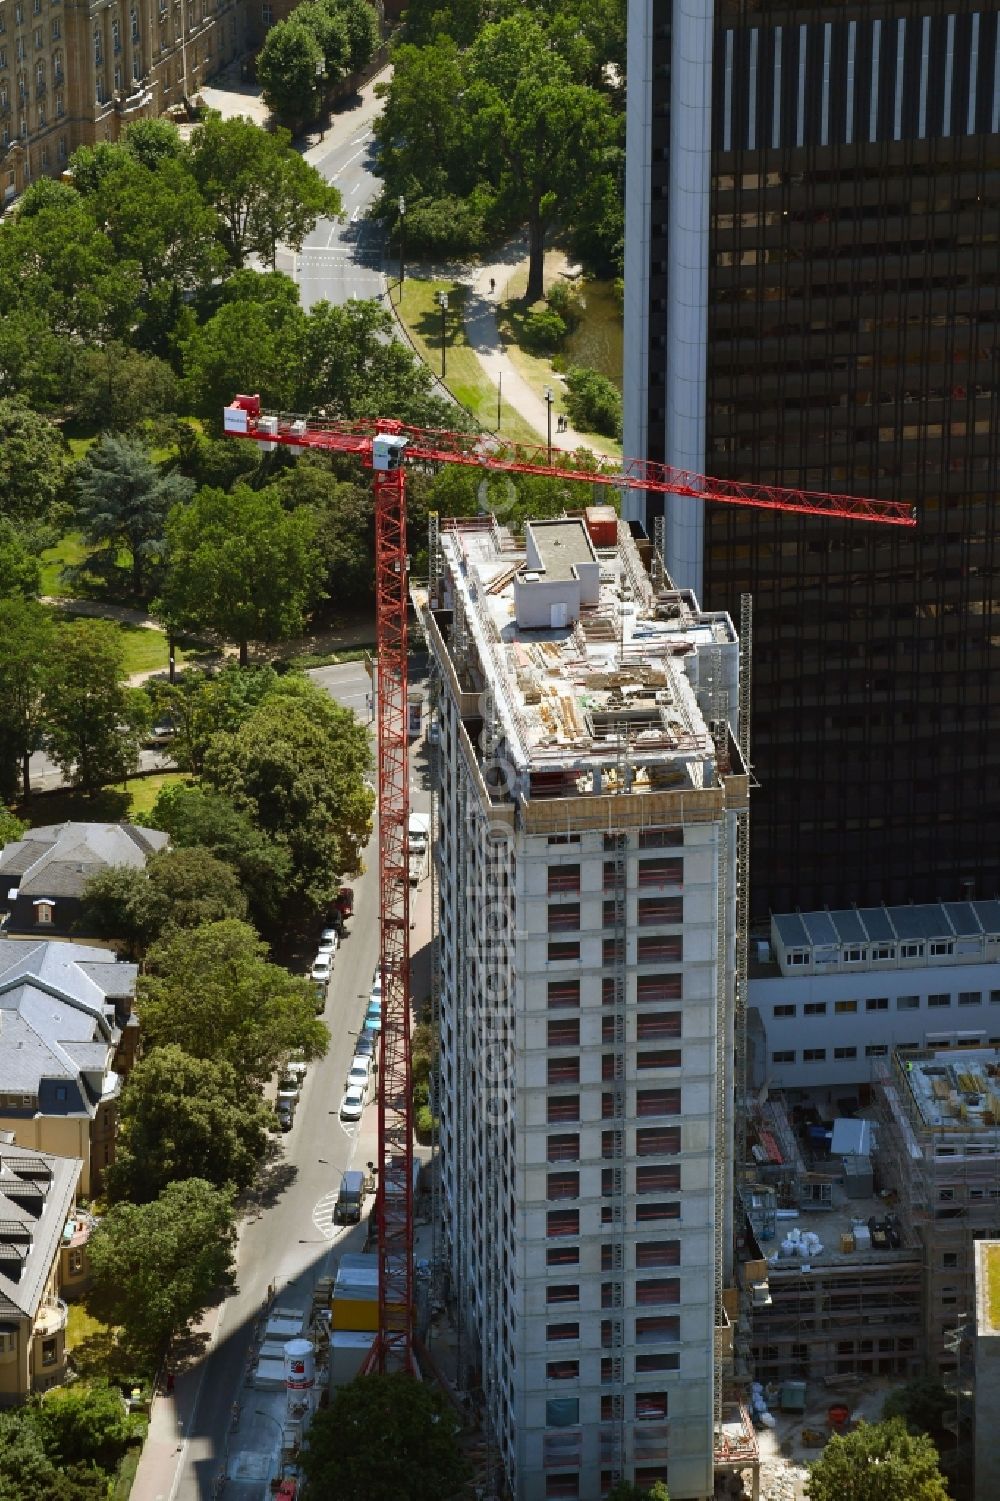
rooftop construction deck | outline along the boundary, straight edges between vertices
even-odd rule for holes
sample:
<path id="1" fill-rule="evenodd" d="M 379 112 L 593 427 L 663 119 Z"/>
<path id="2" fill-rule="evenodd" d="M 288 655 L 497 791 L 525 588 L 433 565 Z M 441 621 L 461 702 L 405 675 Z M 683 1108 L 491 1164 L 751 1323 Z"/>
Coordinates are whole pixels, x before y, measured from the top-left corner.
<path id="1" fill-rule="evenodd" d="M 626 524 L 590 526 L 584 518 L 529 523 L 522 541 L 492 521 L 454 523 L 440 538 L 453 588 L 434 615 L 464 689 L 471 693 L 484 687 L 468 661 L 490 662 L 491 689 L 511 760 L 530 781 L 533 796 L 583 796 L 624 791 L 637 793 L 718 787 L 718 749 L 710 720 L 725 721 L 729 695 L 736 692 L 736 637 L 728 615 L 702 612 L 690 594 L 673 589 L 667 578 L 652 582 Z M 725 764 L 735 748 L 726 744 L 722 772 L 743 768 Z M 475 653 L 463 650 L 467 632 L 474 639 Z"/>

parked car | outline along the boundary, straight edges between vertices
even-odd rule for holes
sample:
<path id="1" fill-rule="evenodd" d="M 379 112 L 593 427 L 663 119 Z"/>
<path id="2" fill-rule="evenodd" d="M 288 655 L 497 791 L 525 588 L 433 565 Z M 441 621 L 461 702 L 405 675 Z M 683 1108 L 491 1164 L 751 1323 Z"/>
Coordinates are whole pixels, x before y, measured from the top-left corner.
<path id="1" fill-rule="evenodd" d="M 333 1211 L 333 1220 L 334 1224 L 358 1223 L 361 1218 L 365 1191 L 364 1174 L 357 1170 L 349 1170 L 343 1174 L 342 1182 Z"/>
<path id="2" fill-rule="evenodd" d="M 355 1086 L 362 1088 L 367 1093 L 370 1080 L 370 1058 L 362 1055 L 355 1055 L 347 1076 L 347 1088 Z"/>
<path id="3" fill-rule="evenodd" d="M 344 921 L 353 916 L 353 905 L 354 895 L 353 888 L 347 887 L 341 887 L 339 892 L 331 907 L 339 912 Z"/>
<path id="4" fill-rule="evenodd" d="M 283 1132 L 289 1131 L 293 1125 L 297 1102 L 297 1095 L 291 1096 L 278 1097 L 275 1108 L 280 1128 Z"/>
<path id="5" fill-rule="evenodd" d="M 439 722 L 436 716 L 432 716 L 429 720 L 426 735 L 427 743 L 431 746 L 437 747 L 440 743 L 441 735 Z"/>
<path id="6" fill-rule="evenodd" d="M 356 1042 L 356 1056 L 366 1057 L 374 1061 L 375 1049 L 375 1045 L 372 1035 L 366 1031 L 362 1031 Z"/>
<path id="7" fill-rule="evenodd" d="M 279 1081 L 277 1097 L 280 1101 L 284 1097 L 294 1097 L 297 1102 L 301 1092 L 301 1082 L 292 1072 L 287 1072 Z"/>
<path id="8" fill-rule="evenodd" d="M 381 1010 L 374 1011 L 370 1009 L 366 1016 L 363 1030 L 369 1032 L 375 1036 L 381 1032 L 382 1028 Z"/>
<path id="9" fill-rule="evenodd" d="M 310 971 L 310 978 L 315 982 L 325 984 L 329 982 L 332 974 L 332 954 L 318 954 Z"/>
<path id="10" fill-rule="evenodd" d="M 374 975 L 370 995 L 370 1001 L 381 1000 L 382 990 L 382 978 L 380 968 L 377 968 Z"/>
<path id="11" fill-rule="evenodd" d="M 323 930 L 317 949 L 317 957 L 325 955 L 333 956 L 336 952 L 339 944 L 339 938 L 335 929 L 331 927 Z"/>
<path id="12" fill-rule="evenodd" d="M 340 1119 L 347 1121 L 355 1121 L 360 1120 L 363 1113 L 365 1090 L 356 1085 L 352 1085 L 345 1091 L 340 1108 Z"/>
<path id="13" fill-rule="evenodd" d="M 293 1056 L 286 1065 L 285 1071 L 286 1075 L 293 1078 L 297 1081 L 300 1088 L 305 1078 L 307 1071 L 307 1064 L 301 1057 Z"/>

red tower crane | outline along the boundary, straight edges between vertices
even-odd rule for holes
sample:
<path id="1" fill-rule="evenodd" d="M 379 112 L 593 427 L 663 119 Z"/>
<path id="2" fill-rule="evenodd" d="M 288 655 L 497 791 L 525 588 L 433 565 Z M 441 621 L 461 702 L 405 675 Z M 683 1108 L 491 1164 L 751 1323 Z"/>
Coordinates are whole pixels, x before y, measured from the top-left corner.
<path id="1" fill-rule="evenodd" d="M 622 490 L 631 488 L 726 504 L 903 526 L 916 525 L 913 508 L 901 503 L 716 479 L 635 458 L 575 468 L 581 457 L 543 446 L 513 445 L 495 436 L 425 430 L 392 420 L 333 421 L 263 412 L 259 396 L 239 396 L 224 410 L 225 433 L 251 439 L 270 449 L 279 445 L 357 456 L 374 474 L 376 535 L 377 737 L 379 818 L 380 947 L 382 990 L 376 1215 L 379 1262 L 379 1326 L 366 1370 L 413 1370 L 413 1168 L 410 1071 L 407 686 L 407 612 L 405 463 L 412 462 L 457 464 L 486 470 L 575 480 Z"/>

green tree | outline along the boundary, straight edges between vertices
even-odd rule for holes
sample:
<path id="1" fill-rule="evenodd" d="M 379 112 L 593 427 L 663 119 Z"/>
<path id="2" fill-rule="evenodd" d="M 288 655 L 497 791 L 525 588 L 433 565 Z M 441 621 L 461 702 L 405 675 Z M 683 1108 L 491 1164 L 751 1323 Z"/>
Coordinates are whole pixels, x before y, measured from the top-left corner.
<path id="1" fill-rule="evenodd" d="M 811 1501 L 843 1501 L 847 1496 L 853 1501 L 892 1501 L 905 1497 L 907 1501 L 948 1501 L 948 1489 L 939 1468 L 937 1451 L 929 1436 L 909 1434 L 902 1417 L 872 1425 L 862 1423 L 851 1433 L 831 1437 L 818 1460 L 809 1465 L 807 1493 Z"/>
<path id="2" fill-rule="evenodd" d="M 622 1480 L 608 1492 L 607 1501 L 669 1501 L 669 1495 L 665 1483 L 661 1481 L 655 1481 L 648 1489 Z"/>
<path id="3" fill-rule="evenodd" d="M 435 1389 L 402 1373 L 361 1377 L 337 1389 L 328 1408 L 318 1411 L 310 1428 L 309 1446 L 303 1451 L 302 1462 L 310 1487 L 323 1496 L 407 1497 L 407 1501 L 435 1501 L 458 1494 L 471 1475 L 458 1442 L 459 1425 L 445 1397 Z"/>
<path id="4" fill-rule="evenodd" d="M 376 10 L 367 0 L 332 0 L 330 7 L 342 21 L 347 33 L 349 48 L 347 62 L 348 70 L 353 73 L 361 72 L 371 59 L 379 43 L 380 37 L 379 22 Z"/>
<path id="5" fill-rule="evenodd" d="M 238 484 L 230 494 L 214 489 L 203 490 L 187 505 L 174 508 L 167 521 L 168 567 L 157 609 L 175 628 L 212 632 L 239 643 L 241 665 L 248 663 L 249 641 L 276 641 L 302 631 L 305 613 L 320 597 L 323 563 L 316 544 L 317 522 L 311 512 L 286 513 L 275 496 Z"/>
<path id="6" fill-rule="evenodd" d="M 308 1059 L 323 1055 L 328 1043 L 327 1029 L 315 1015 L 313 994 L 310 982 L 266 961 L 267 947 L 245 923 L 229 920 L 170 936 L 149 951 L 145 973 L 140 977 L 138 1005 L 147 1046 L 160 1048 L 174 1042 L 194 1057 L 228 1063 L 242 1081 L 260 1085 L 273 1073 L 280 1058 L 300 1048 Z"/>
<path id="7" fill-rule="evenodd" d="M 171 749 L 179 769 L 200 773 L 207 748 L 213 736 L 220 732 L 233 733 L 277 684 L 277 675 L 272 667 L 265 665 L 242 669 L 228 661 L 217 673 L 205 674 L 189 669 L 179 676 L 173 685 L 160 679 L 147 683 L 147 690 L 158 714 L 169 716 L 175 726 Z"/>
<path id="8" fill-rule="evenodd" d="M 350 40 L 345 20 L 334 0 L 305 0 L 293 12 L 295 21 L 307 28 L 316 40 L 324 63 L 323 74 L 318 86 L 325 86 L 327 91 L 341 78 L 347 69 L 350 47 Z"/>
<path id="9" fill-rule="evenodd" d="M 616 438 L 621 436 L 622 414 L 622 396 L 614 383 L 597 371 L 586 367 L 572 366 L 566 376 L 566 407 L 572 423 L 585 431 L 593 431 Z"/>
<path id="10" fill-rule="evenodd" d="M 287 680 L 250 715 L 233 735 L 216 735 L 205 756 L 202 780 L 230 797 L 236 806 L 247 810 L 257 825 L 286 846 L 293 862 L 289 893 L 300 912 L 320 912 L 336 894 L 341 876 L 357 870 L 371 831 L 373 796 L 364 779 L 371 763 L 367 732 L 347 710 L 322 697 L 311 685 Z"/>
<path id="11" fill-rule="evenodd" d="M 89 878 L 82 895 L 82 929 L 88 933 L 125 942 L 132 952 L 140 952 L 175 929 L 191 929 L 227 918 L 244 919 L 247 913 L 247 902 L 234 869 L 205 848 L 196 847 L 162 850 L 149 857 L 145 868 L 111 866 Z"/>
<path id="12" fill-rule="evenodd" d="M 306 507 L 317 517 L 317 542 L 326 567 L 325 591 L 335 608 L 371 604 L 374 584 L 374 504 L 370 486 L 342 481 L 332 470 L 328 461 L 306 454 L 282 474 L 272 488 L 288 511 Z"/>
<path id="13" fill-rule="evenodd" d="M 98 347 L 81 349 L 74 358 L 70 396 L 77 409 L 98 426 L 110 432 L 124 432 L 137 427 L 144 419 L 174 410 L 179 403 L 179 382 L 174 372 L 163 358 L 109 340 Z"/>
<path id="14" fill-rule="evenodd" d="M 41 564 L 36 550 L 29 549 L 25 536 L 7 517 L 0 516 L 0 599 L 15 597 L 25 599 L 37 596 L 41 585 Z"/>
<path id="15" fill-rule="evenodd" d="M 921 1377 L 891 1391 L 883 1404 L 882 1419 L 902 1418 L 910 1430 L 937 1435 L 946 1431 L 943 1419 L 946 1415 L 951 1418 L 955 1410 L 955 1396 L 939 1381 L 926 1377 Z"/>
<path id="16" fill-rule="evenodd" d="M 120 1391 L 104 1382 L 97 1382 L 57 1389 L 47 1394 L 34 1411 L 33 1420 L 41 1436 L 47 1453 L 62 1467 L 79 1463 L 96 1465 L 106 1472 L 114 1469 L 135 1429 L 135 1422 L 127 1410 Z"/>
<path id="17" fill-rule="evenodd" d="M 429 46 L 400 45 L 394 49 L 392 82 L 376 84 L 376 94 L 385 101 L 383 111 L 372 126 L 380 152 L 380 166 L 386 186 L 383 199 L 393 205 L 400 192 L 408 193 L 407 212 L 412 197 L 441 197 L 451 189 L 460 196 L 475 182 L 470 154 L 469 118 L 465 103 L 466 83 L 462 57 L 453 38 L 440 34 Z"/>
<path id="18" fill-rule="evenodd" d="M 432 394 L 433 381 L 425 366 L 395 337 L 392 314 L 375 300 L 350 300 L 337 307 L 323 301 L 312 308 L 305 323 L 298 394 L 292 409 L 302 411 L 322 407 L 332 416 L 389 416 L 421 426 L 454 428 L 458 419 L 456 407 Z"/>
<path id="19" fill-rule="evenodd" d="M 319 109 L 320 89 L 324 79 L 324 53 L 312 28 L 302 22 L 297 8 L 289 20 L 280 22 L 269 29 L 256 60 L 256 73 L 266 105 L 276 119 L 294 128 L 299 127 L 315 117 Z"/>
<path id="20" fill-rule="evenodd" d="M 105 433 L 89 450 L 76 469 L 76 518 L 86 542 L 104 557 L 108 573 L 116 570 L 119 550 L 126 549 L 130 557 L 132 595 L 141 599 L 146 594 L 147 566 L 160 560 L 165 546 L 165 522 L 170 509 L 190 498 L 194 483 L 175 471 L 164 470 L 153 462 L 146 447 L 135 438 Z M 93 555 L 86 566 L 91 570 L 95 567 Z"/>
<path id="21" fill-rule="evenodd" d="M 26 799 L 30 794 L 30 755 L 41 746 L 45 725 L 45 694 L 48 675 L 53 658 L 56 633 L 49 612 L 34 601 L 12 598 L 0 601 L 0 795 L 10 798 L 16 794 L 19 774 L 22 794 Z"/>
<path id="22" fill-rule="evenodd" d="M 258 1092 L 248 1089 L 245 1081 L 226 1062 L 192 1057 L 175 1043 L 152 1049 L 132 1070 L 122 1094 L 119 1110 L 120 1130 L 115 1161 L 108 1174 L 111 1197 L 141 1204 L 155 1198 L 171 1182 L 194 1176 L 221 1188 L 230 1185 L 239 1191 L 250 1185 L 265 1147 L 268 1131 L 274 1124 L 273 1112 Z"/>
<path id="23" fill-rule="evenodd" d="M 337 217 L 342 206 L 339 192 L 331 186 L 292 148 L 290 134 L 283 129 L 268 133 L 242 117 L 225 120 L 213 114 L 191 135 L 190 154 L 194 175 L 205 200 L 216 210 L 221 222 L 221 241 L 234 267 L 242 267 L 250 255 L 256 255 L 273 265 L 278 242 L 298 250 L 320 216 Z"/>
<path id="24" fill-rule="evenodd" d="M 257 926 L 269 926 L 275 922 L 286 895 L 291 872 L 291 858 L 288 850 L 256 827 L 247 812 L 236 808 L 232 801 L 222 794 L 190 783 L 179 783 L 162 789 L 149 818 L 153 826 L 167 831 L 176 850 L 198 845 L 207 849 L 235 870 Z"/>
<path id="25" fill-rule="evenodd" d="M 134 774 L 141 742 L 149 723 L 148 700 L 141 691 L 128 688 L 124 670 L 124 648 L 118 628 L 107 621 L 83 619 L 62 624 L 57 629 L 55 647 L 45 675 L 44 711 L 46 748 L 68 779 L 88 793 Z"/>
<path id="26" fill-rule="evenodd" d="M 91 1313 L 124 1331 L 127 1342 L 153 1362 L 167 1350 L 171 1338 L 199 1317 L 217 1290 L 231 1278 L 235 1232 L 232 1191 L 216 1188 L 201 1178 L 190 1178 L 170 1183 L 151 1203 L 139 1205 L 124 1203 L 113 1206 L 99 1223 L 87 1245 L 94 1279 L 87 1300 Z"/>
<path id="27" fill-rule="evenodd" d="M 71 361 L 63 339 L 54 333 L 45 314 L 35 306 L 10 306 L 0 319 L 0 399 L 20 397 L 33 408 L 47 408 L 57 403 L 64 384 L 65 368 Z"/>
<path id="28" fill-rule="evenodd" d="M 217 431 L 221 426 L 223 409 L 240 390 L 260 394 L 265 406 L 296 410 L 303 381 L 306 317 L 300 308 L 249 302 L 225 302 L 205 323 L 190 332 L 180 343 L 185 383 L 191 409 L 207 418 Z M 230 443 L 230 447 L 253 447 Z"/>
<path id="29" fill-rule="evenodd" d="M 151 170 L 158 168 L 165 159 L 181 160 L 184 155 L 184 143 L 176 126 L 167 120 L 159 118 L 139 119 L 127 126 L 122 134 L 121 142 L 140 163 Z"/>
<path id="30" fill-rule="evenodd" d="M 17 523 L 50 517 L 64 498 L 70 471 L 69 449 L 60 431 L 51 421 L 35 412 L 19 399 L 1 399 L 0 404 L 0 515 Z"/>
<path id="31" fill-rule="evenodd" d="M 137 265 L 142 291 L 141 318 L 146 346 L 162 341 L 178 315 L 182 294 L 210 284 L 225 269 L 226 257 L 219 243 L 220 221 L 214 208 L 204 201 L 187 159 L 162 158 L 152 170 L 127 151 L 121 167 L 105 180 L 100 190 L 99 209 L 101 222 L 118 260 Z"/>
<path id="32" fill-rule="evenodd" d="M 574 80 L 573 68 L 552 46 L 546 28 L 531 16 L 518 15 L 482 29 L 468 56 L 466 106 L 474 148 L 485 172 L 496 183 L 499 209 L 514 222 L 527 222 L 529 244 L 528 303 L 539 300 L 543 294 L 544 231 L 555 216 L 569 213 L 585 185 L 599 168 L 615 134 L 607 99 L 597 91 Z"/>
<path id="33" fill-rule="evenodd" d="M 27 217 L 18 214 L 0 226 L 0 321 L 10 310 L 30 308 L 44 315 L 52 331 L 66 339 L 65 349 L 70 355 L 80 343 L 127 338 L 133 326 L 140 292 L 139 266 L 109 254 L 108 240 L 96 221 L 91 205 L 77 194 L 71 201 L 45 207 Z"/>
<path id="34" fill-rule="evenodd" d="M 133 596 L 143 600 L 147 566 L 163 556 L 165 524 L 169 510 L 191 497 L 194 485 L 182 475 L 154 464 L 146 446 L 135 438 L 119 437 L 106 431 L 77 466 L 77 520 L 85 540 L 104 557 L 108 572 L 117 568 L 119 549 L 126 549 L 131 559 L 131 584 Z M 93 571 L 93 556 L 86 565 Z"/>
<path id="35" fill-rule="evenodd" d="M 21 839 L 29 826 L 26 822 L 18 818 L 9 810 L 5 808 L 0 808 L 0 850 L 7 844 Z"/>

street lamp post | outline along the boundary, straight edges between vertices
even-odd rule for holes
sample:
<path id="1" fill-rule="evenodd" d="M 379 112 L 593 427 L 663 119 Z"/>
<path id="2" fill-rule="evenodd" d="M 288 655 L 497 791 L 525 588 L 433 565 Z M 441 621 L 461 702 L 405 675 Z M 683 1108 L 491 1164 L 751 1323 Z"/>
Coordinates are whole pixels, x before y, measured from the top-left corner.
<path id="1" fill-rule="evenodd" d="M 551 464 L 552 460 L 552 408 L 554 397 L 551 388 L 547 386 L 544 389 L 544 397 L 547 407 L 547 449 L 548 463 Z"/>
<path id="2" fill-rule="evenodd" d="M 435 295 L 441 309 L 442 327 L 441 362 L 441 376 L 444 381 L 446 374 L 446 334 L 447 330 L 446 317 L 448 306 L 448 293 L 441 291 Z"/>
<path id="3" fill-rule="evenodd" d="M 399 296 L 401 301 L 404 276 L 404 230 L 406 207 L 405 197 L 401 194 L 398 199 L 399 225 Z"/>

